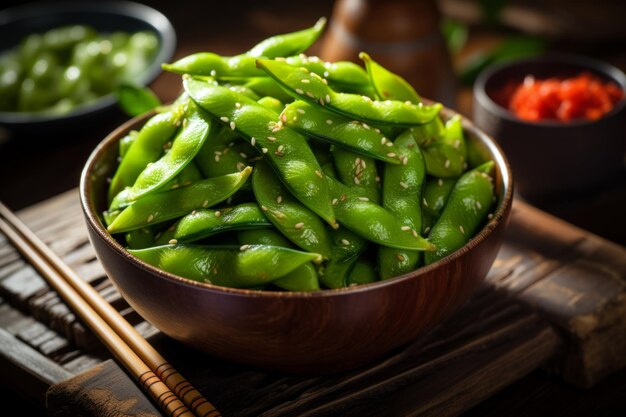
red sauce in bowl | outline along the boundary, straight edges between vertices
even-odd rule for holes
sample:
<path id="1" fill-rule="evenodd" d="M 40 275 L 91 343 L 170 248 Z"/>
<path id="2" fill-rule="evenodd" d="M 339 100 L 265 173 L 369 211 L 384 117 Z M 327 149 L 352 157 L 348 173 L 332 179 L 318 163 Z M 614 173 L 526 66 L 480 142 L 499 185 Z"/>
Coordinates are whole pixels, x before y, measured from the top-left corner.
<path id="1" fill-rule="evenodd" d="M 587 72 L 584 72 L 576 76 L 567 78 L 560 78 L 556 77 L 543 80 L 536 79 L 532 76 L 527 76 L 522 83 L 511 82 L 497 93 L 496 101 L 511 111 L 522 120 L 532 121 L 553 120 L 565 122 L 576 120 L 596 120 L 612 110 L 615 105 L 623 98 L 624 92 L 619 86 L 612 82 L 607 82 Z"/>

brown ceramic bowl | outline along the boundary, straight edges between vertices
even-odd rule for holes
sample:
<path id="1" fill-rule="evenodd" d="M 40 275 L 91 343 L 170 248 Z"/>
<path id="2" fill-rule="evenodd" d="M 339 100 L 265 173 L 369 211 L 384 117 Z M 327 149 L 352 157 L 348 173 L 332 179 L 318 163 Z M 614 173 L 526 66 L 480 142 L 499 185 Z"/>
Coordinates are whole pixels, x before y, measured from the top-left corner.
<path id="1" fill-rule="evenodd" d="M 521 195 L 532 200 L 559 199 L 571 193 L 583 193 L 623 174 L 626 148 L 626 97 L 616 104 L 613 110 L 596 121 L 578 120 L 566 123 L 555 121 L 530 122 L 520 119 L 496 101 L 495 96 L 509 82 L 521 83 L 528 74 L 538 79 L 574 76 L 586 71 L 606 81 L 613 82 L 626 92 L 626 75 L 617 68 L 606 63 L 581 56 L 567 55 L 550 55 L 541 57 L 519 60 L 492 67 L 480 74 L 474 86 L 474 111 L 473 118 L 477 126 L 497 140 L 509 159 L 515 179 L 516 189 Z"/>
<path id="2" fill-rule="evenodd" d="M 166 334 L 181 342 L 225 359 L 288 372 L 325 373 L 354 368 L 369 362 L 410 341 L 431 328 L 461 306 L 484 279 L 501 245 L 512 202 L 512 182 L 508 164 L 502 152 L 492 139 L 464 119 L 464 125 L 473 154 L 493 159 L 497 165 L 496 187 L 498 202 L 492 219 L 467 245 L 444 259 L 411 273 L 388 280 L 350 288 L 309 293 L 299 292 L 276 292 L 228 288 L 193 281 L 157 269 L 131 255 L 107 233 L 100 216 L 106 205 L 107 177 L 111 176 L 117 164 L 118 142 L 129 130 L 139 128 L 149 116 L 142 116 L 125 123 L 103 140 L 90 156 L 82 173 L 80 195 L 91 241 L 106 272 L 131 306 L 143 317 Z"/>

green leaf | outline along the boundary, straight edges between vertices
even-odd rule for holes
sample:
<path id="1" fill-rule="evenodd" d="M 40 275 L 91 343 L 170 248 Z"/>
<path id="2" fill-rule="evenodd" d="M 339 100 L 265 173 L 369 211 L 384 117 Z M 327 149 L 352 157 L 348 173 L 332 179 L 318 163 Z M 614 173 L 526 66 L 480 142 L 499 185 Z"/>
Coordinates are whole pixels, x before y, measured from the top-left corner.
<path id="1" fill-rule="evenodd" d="M 142 114 L 155 108 L 161 105 L 160 99 L 147 87 L 140 87 L 129 84 L 123 84 L 117 87 L 116 93 L 119 105 L 123 111 L 132 117 Z"/>
<path id="2" fill-rule="evenodd" d="M 513 36 L 504 40 L 501 44 L 490 50 L 477 53 L 467 60 L 460 70 L 459 77 L 460 81 L 465 85 L 472 85 L 479 73 L 491 65 L 528 57 L 538 56 L 545 52 L 549 47 L 549 43 L 545 40 L 539 38 L 526 36 Z"/>
<path id="3" fill-rule="evenodd" d="M 446 41 L 449 50 L 451 54 L 455 55 L 459 53 L 465 45 L 469 35 L 469 31 L 466 25 L 460 22 L 451 19 L 443 18 L 441 25 L 441 29 Z"/>

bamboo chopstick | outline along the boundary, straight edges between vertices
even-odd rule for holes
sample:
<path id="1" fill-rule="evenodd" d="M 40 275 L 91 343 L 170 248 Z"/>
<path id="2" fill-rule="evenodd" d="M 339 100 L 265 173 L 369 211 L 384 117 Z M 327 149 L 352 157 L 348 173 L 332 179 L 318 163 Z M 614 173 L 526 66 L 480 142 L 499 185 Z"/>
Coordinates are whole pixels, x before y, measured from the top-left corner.
<path id="1" fill-rule="evenodd" d="M 51 285 L 96 334 L 116 357 L 150 394 L 166 413 L 172 416 L 195 415 L 201 417 L 221 417 L 219 411 L 210 403 L 163 358 L 127 321 L 88 284 L 84 281 L 46 245 L 14 214 L 4 204 L 0 203 L 0 229 L 44 276 Z"/>

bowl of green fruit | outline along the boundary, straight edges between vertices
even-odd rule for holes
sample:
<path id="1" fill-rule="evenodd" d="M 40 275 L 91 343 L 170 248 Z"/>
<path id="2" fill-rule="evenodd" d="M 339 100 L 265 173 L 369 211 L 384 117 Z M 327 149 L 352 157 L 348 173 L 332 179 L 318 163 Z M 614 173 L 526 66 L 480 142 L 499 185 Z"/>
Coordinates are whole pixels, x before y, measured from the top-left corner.
<path id="1" fill-rule="evenodd" d="M 13 130 L 27 130 L 31 132 L 50 132 L 51 128 L 75 128 L 89 120 L 94 120 L 104 112 L 113 108 L 117 100 L 115 92 L 121 85 L 145 86 L 161 72 L 160 64 L 173 56 L 176 42 L 175 32 L 169 20 L 159 12 L 147 6 L 130 2 L 104 2 L 98 3 L 66 2 L 62 3 L 35 3 L 8 9 L 0 12 L 0 26 L 4 35 L 0 41 L 0 126 Z"/>

